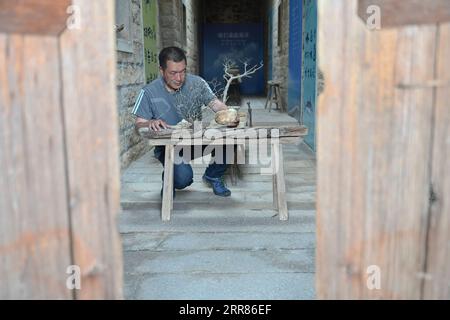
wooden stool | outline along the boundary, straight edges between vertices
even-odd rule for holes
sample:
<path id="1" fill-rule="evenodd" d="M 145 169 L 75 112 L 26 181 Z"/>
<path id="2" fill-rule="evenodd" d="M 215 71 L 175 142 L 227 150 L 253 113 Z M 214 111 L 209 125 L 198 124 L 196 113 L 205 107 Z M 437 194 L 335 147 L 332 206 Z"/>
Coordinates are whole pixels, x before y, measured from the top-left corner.
<path id="1" fill-rule="evenodd" d="M 272 80 L 268 82 L 268 94 L 265 106 L 265 110 L 269 104 L 269 113 L 271 110 L 272 104 L 273 102 L 276 106 L 275 110 L 279 110 L 284 111 L 284 109 L 281 103 L 281 96 L 280 87 L 281 81 Z"/>

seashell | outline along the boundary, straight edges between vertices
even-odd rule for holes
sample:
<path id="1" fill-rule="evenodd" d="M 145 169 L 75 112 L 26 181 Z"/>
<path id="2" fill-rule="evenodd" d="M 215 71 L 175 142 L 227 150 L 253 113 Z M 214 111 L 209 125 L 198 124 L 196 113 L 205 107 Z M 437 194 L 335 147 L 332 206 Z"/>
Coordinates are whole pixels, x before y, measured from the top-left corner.
<path id="1" fill-rule="evenodd" d="M 216 123 L 223 125 L 233 125 L 239 122 L 239 117 L 238 112 L 234 109 L 230 109 L 226 110 L 222 110 L 217 112 L 215 116 L 215 119 Z"/>

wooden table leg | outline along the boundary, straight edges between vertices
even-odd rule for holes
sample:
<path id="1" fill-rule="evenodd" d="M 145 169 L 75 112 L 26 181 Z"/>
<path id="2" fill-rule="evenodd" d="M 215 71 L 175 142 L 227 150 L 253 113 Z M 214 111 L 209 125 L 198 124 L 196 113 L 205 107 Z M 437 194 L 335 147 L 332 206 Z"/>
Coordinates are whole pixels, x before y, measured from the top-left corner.
<path id="1" fill-rule="evenodd" d="M 282 145 L 277 141 L 271 140 L 272 160 L 272 164 L 274 169 L 273 178 L 273 184 L 274 188 L 273 190 L 274 194 L 273 198 L 274 200 L 274 207 L 276 206 L 278 208 L 279 218 L 281 220 L 288 220 L 288 214 L 286 194 L 285 178 L 284 173 L 283 152 Z"/>
<path id="2" fill-rule="evenodd" d="M 234 158 L 234 162 L 230 166 L 230 175 L 231 181 L 233 186 L 237 185 L 237 183 L 239 175 L 239 164 L 245 164 L 245 145 L 241 144 L 238 143 L 235 150 L 233 150 Z"/>
<path id="3" fill-rule="evenodd" d="M 278 191 L 276 177 L 275 171 L 273 175 L 272 174 L 273 191 L 273 208 L 276 210 L 278 210 Z"/>
<path id="4" fill-rule="evenodd" d="M 165 154 L 164 177 L 164 182 L 162 202 L 162 209 L 161 213 L 162 217 L 162 221 L 170 221 L 171 212 L 173 207 L 173 185 L 174 163 L 174 145 L 165 145 Z"/>
<path id="5" fill-rule="evenodd" d="M 237 164 L 245 164 L 245 144 L 237 144 L 236 157 Z"/>
<path id="6" fill-rule="evenodd" d="M 230 177 L 232 185 L 235 186 L 237 185 L 237 165 L 238 164 L 234 163 L 230 165 Z"/>

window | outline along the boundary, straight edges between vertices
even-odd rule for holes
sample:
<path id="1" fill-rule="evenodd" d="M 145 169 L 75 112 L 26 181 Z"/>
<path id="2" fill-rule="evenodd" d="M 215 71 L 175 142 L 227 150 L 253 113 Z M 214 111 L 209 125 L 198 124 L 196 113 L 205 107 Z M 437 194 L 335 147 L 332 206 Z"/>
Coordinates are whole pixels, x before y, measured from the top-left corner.
<path id="1" fill-rule="evenodd" d="M 115 19 L 116 23 L 115 27 L 117 40 L 117 50 L 130 53 L 133 53 L 132 39 L 131 28 L 131 13 L 130 2 L 132 1 L 126 0 L 116 0 L 115 3 L 116 15 Z"/>

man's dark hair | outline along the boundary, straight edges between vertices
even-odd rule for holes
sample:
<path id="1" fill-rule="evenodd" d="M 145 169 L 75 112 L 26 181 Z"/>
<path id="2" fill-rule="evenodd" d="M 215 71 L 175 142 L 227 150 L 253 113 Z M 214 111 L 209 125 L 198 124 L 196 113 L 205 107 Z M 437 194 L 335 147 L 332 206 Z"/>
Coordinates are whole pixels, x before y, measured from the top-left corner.
<path id="1" fill-rule="evenodd" d="M 178 63 L 184 60 L 187 64 L 187 61 L 186 56 L 183 50 L 177 47 L 167 47 L 163 49 L 162 49 L 159 55 L 159 65 L 164 69 L 168 68 L 167 67 L 167 61 L 173 61 Z"/>

